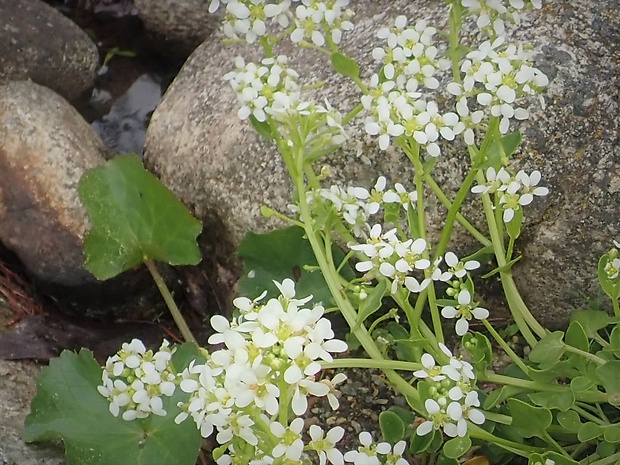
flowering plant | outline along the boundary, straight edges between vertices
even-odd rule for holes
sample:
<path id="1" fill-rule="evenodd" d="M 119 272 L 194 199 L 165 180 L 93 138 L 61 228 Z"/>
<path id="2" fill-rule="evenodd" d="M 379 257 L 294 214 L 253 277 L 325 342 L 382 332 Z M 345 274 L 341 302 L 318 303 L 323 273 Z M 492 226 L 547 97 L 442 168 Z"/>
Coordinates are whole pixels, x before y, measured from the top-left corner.
<path id="1" fill-rule="evenodd" d="M 521 456 L 531 464 L 612 464 L 620 460 L 619 383 L 620 258 L 615 247 L 599 262 L 599 281 L 613 303 L 615 318 L 602 311 L 576 312 L 566 332 L 546 330 L 527 308 L 512 278 L 511 267 L 521 258 L 513 256 L 528 205 L 550 192 L 541 185 L 541 172 L 517 170 L 511 160 L 522 139 L 510 126 L 529 117 L 527 106 L 533 95 L 544 105 L 541 93 L 549 80 L 534 66 L 527 46 L 510 42 L 506 23 L 518 23 L 525 8 L 541 9 L 541 0 L 447 0 L 449 29 L 441 34 L 424 20 L 413 22 L 400 15 L 376 34 L 386 44 L 371 51 L 380 68 L 366 80 L 361 77 L 360 66 L 338 48 L 343 34 L 355 29 L 348 0 L 314 0 L 266 2 L 258 0 L 212 0 L 210 11 L 225 8 L 223 31 L 230 41 L 256 43 L 266 55 L 258 64 L 237 57 L 234 70 L 224 75 L 239 99 L 239 116 L 277 145 L 295 190 L 290 212 L 263 211 L 293 225 L 286 234 L 301 234 L 314 259 L 300 263 L 304 274 L 319 274 L 328 292 L 299 295 L 297 283 L 285 276 L 253 294 L 236 298 L 234 317 L 212 316 L 210 344 L 221 348 L 211 351 L 188 344 L 173 349 L 166 341 L 157 352 L 148 351 L 138 339 L 124 345 L 106 364 L 99 379 L 84 376 L 88 384 L 98 384 L 98 400 L 120 424 L 138 424 L 144 433 L 139 447 L 150 451 L 160 447 L 153 424 L 165 426 L 174 445 L 174 425 L 194 430 L 183 438 L 216 437 L 213 459 L 219 464 L 338 464 L 502 464 Z M 339 408 L 338 387 L 347 380 L 344 373 L 320 378 L 321 369 L 374 368 L 382 370 L 391 386 L 405 399 L 411 410 L 391 408 L 380 415 L 381 442 L 369 432 L 360 433 L 358 449 L 343 451 L 337 445 L 346 431 L 341 427 L 304 426 L 309 396 L 325 397 L 333 410 Z M 347 127 L 357 118 L 380 149 L 401 152 L 415 169 L 411 188 L 398 182 L 388 188 L 388 179 L 378 172 L 374 186 L 323 186 L 327 173 L 318 166 L 323 158 L 348 143 Z M 359 104 L 345 115 L 328 103 L 311 100 L 287 57 L 275 54 L 279 42 L 288 38 L 300 46 L 328 54 L 334 71 L 353 81 L 360 88 Z M 469 171 L 452 199 L 433 178 L 435 164 L 446 143 L 461 140 L 469 156 Z M 497 274 L 515 325 L 503 335 L 488 321 L 491 313 L 478 298 L 477 285 Z M 150 249 L 142 248 L 142 255 L 163 292 L 187 341 L 194 341 L 149 258 L 173 262 L 165 253 L 150 257 Z M 448 210 L 439 238 L 429 235 L 426 211 L 431 194 Z M 468 255 L 447 248 L 455 225 L 460 224 L 480 245 Z M 486 226 L 478 228 L 462 214 L 462 207 L 470 194 L 481 200 Z M 336 338 L 326 311 L 338 311 L 349 326 L 348 344 Z M 479 45 L 462 46 L 463 23 L 474 20 L 484 39 Z M 34 408 L 25 437 L 42 439 L 40 413 Z M 490 337 L 511 362 L 497 373 Z M 353 344 L 361 346 L 366 358 L 333 358 Z M 461 346 L 450 350 L 445 331 L 461 338 Z M 64 366 L 88 359 L 83 355 L 64 355 Z M 509 335 L 518 335 L 527 356 L 522 358 Z M 250 269 L 244 283 L 260 281 L 259 271 Z M 112 452 L 108 463 L 123 463 L 120 454 Z M 491 262 L 496 266 L 481 277 L 479 270 Z M 57 432 L 69 445 L 70 431 Z M 85 204 L 92 186 L 83 187 Z M 175 263 L 194 260 L 191 253 Z"/>

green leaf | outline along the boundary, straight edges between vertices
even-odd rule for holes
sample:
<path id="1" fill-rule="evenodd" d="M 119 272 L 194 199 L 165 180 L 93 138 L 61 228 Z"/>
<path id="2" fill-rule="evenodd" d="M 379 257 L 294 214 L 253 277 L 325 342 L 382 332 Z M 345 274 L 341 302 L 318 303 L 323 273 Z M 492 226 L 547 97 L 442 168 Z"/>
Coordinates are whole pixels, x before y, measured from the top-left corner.
<path id="1" fill-rule="evenodd" d="M 587 352 L 589 351 L 590 345 L 588 337 L 582 325 L 579 321 L 572 321 L 567 329 L 566 334 L 564 339 L 565 343 L 571 346 Z"/>
<path id="2" fill-rule="evenodd" d="M 463 345 L 469 353 L 471 357 L 470 362 L 480 370 L 484 370 L 492 361 L 493 357 L 493 353 L 491 344 L 487 337 L 481 333 L 477 332 L 475 333 L 468 333 L 462 338 Z"/>
<path id="3" fill-rule="evenodd" d="M 384 440 L 392 444 L 394 444 L 403 439 L 406 425 L 399 415 L 392 411 L 388 410 L 380 413 L 379 418 L 379 423 Z"/>
<path id="4" fill-rule="evenodd" d="M 604 434 L 604 438 L 607 442 L 616 444 L 620 442 L 620 424 L 614 424 L 605 427 Z"/>
<path id="5" fill-rule="evenodd" d="M 31 404 L 31 412 L 26 419 L 23 437 L 26 442 L 53 440 L 64 441 L 67 465 L 151 465 L 155 463 L 174 463 L 180 465 L 194 465 L 201 443 L 200 433 L 193 422 L 187 421 L 178 426 L 173 420 L 180 410 L 175 404 L 188 398 L 180 389 L 170 398 L 164 397 L 164 407 L 169 414 L 164 417 L 153 416 L 143 420 L 126 421 L 119 417 L 113 417 L 109 411 L 109 402 L 97 392 L 97 387 L 101 382 L 102 370 L 89 350 L 82 349 L 79 354 L 65 350 L 58 358 L 51 360 L 49 366 L 43 369 L 37 381 L 37 393 Z"/>
<path id="6" fill-rule="evenodd" d="M 511 386 L 506 385 L 495 389 L 489 393 L 484 402 L 483 406 L 484 410 L 491 410 L 496 406 L 502 403 L 507 399 L 513 397 L 517 394 L 524 392 L 522 388 Z"/>
<path id="7" fill-rule="evenodd" d="M 610 297 L 612 301 L 616 301 L 619 295 L 620 289 L 617 284 L 617 281 L 610 280 L 605 269 L 610 260 L 609 254 L 604 254 L 600 259 L 598 263 L 598 276 L 599 282 L 602 288 L 606 294 Z"/>
<path id="8" fill-rule="evenodd" d="M 609 345 L 602 350 L 607 352 L 611 352 L 615 357 L 620 358 L 620 326 L 615 326 L 612 331 L 609 338 Z"/>
<path id="9" fill-rule="evenodd" d="M 457 459 L 446 457 L 445 455 L 441 454 L 435 463 L 437 465 L 459 465 L 459 461 Z"/>
<path id="10" fill-rule="evenodd" d="M 315 302 L 332 303 L 333 299 L 322 274 L 318 271 L 306 271 L 305 266 L 318 267 L 310 242 L 305 238 L 303 228 L 292 226 L 264 234 L 247 233 L 239 246 L 238 255 L 244 262 L 244 275 L 239 281 L 239 293 L 249 298 L 255 298 L 267 290 L 267 297 L 277 297 L 279 292 L 273 281 L 281 282 L 286 278 L 290 278 L 296 281 L 296 296 L 303 297 L 313 294 Z M 344 259 L 344 253 L 339 248 L 333 247 L 332 252 L 337 263 Z M 343 277 L 351 280 L 354 274 L 349 266 L 345 265 L 342 270 Z"/>
<path id="11" fill-rule="evenodd" d="M 448 458 L 457 459 L 464 455 L 471 447 L 472 443 L 469 437 L 465 436 L 466 437 L 458 437 L 448 440 L 444 445 L 442 449 L 443 454 Z"/>
<path id="12" fill-rule="evenodd" d="M 414 455 L 422 454 L 422 453 L 430 451 L 430 448 L 433 441 L 434 436 L 437 435 L 441 436 L 442 435 L 433 429 L 431 432 L 423 436 L 418 435 L 417 433 L 413 434 L 410 441 L 409 448 L 410 452 Z"/>
<path id="13" fill-rule="evenodd" d="M 518 256 L 505 264 L 501 266 L 494 269 L 482 276 L 483 279 L 487 279 L 498 273 L 510 270 L 514 264 L 521 260 L 523 256 Z"/>
<path id="14" fill-rule="evenodd" d="M 605 458 L 610 456 L 614 454 L 616 451 L 616 446 L 612 443 L 606 441 L 602 441 L 598 443 L 597 448 L 597 453 L 602 457 L 600 458 Z"/>
<path id="15" fill-rule="evenodd" d="M 595 383 L 589 378 L 584 376 L 577 376 L 571 380 L 570 385 L 570 389 L 574 392 L 580 392 L 585 391 L 593 387 Z"/>
<path id="16" fill-rule="evenodd" d="M 275 134 L 274 134 L 271 125 L 266 121 L 262 122 L 258 120 L 252 115 L 250 115 L 249 119 L 252 126 L 257 133 L 262 137 L 267 140 L 272 140 L 276 138 Z"/>
<path id="17" fill-rule="evenodd" d="M 557 415 L 557 420 L 560 425 L 568 431 L 574 433 L 578 432 L 582 424 L 579 414 L 572 410 L 564 412 L 559 412 Z"/>
<path id="18" fill-rule="evenodd" d="M 508 399 L 507 403 L 512 417 L 512 422 L 511 427 L 517 431 L 517 433 L 526 438 L 536 436 L 540 438 L 544 438 L 547 430 L 551 424 L 553 418 L 551 412 L 547 409 L 530 405 L 518 399 Z"/>
<path id="19" fill-rule="evenodd" d="M 604 432 L 603 427 L 595 423 L 591 422 L 587 422 L 582 425 L 578 432 L 578 438 L 580 442 L 588 442 L 601 436 Z"/>
<path id="20" fill-rule="evenodd" d="M 598 331 L 604 328 L 613 322 L 613 320 L 605 311 L 591 310 L 582 310 L 573 312 L 570 317 L 571 322 L 578 321 L 582 326 L 588 338 L 593 338 L 597 335 Z"/>
<path id="21" fill-rule="evenodd" d="M 515 240 L 519 237 L 524 217 L 523 215 L 523 211 L 520 207 L 519 209 L 514 211 L 514 216 L 511 221 L 505 224 L 507 233 L 508 233 L 509 237 Z M 509 264 L 512 265 L 512 260 Z"/>
<path id="22" fill-rule="evenodd" d="M 153 175 L 145 169 L 136 154 L 117 157 L 103 165 L 90 170 L 83 175 L 78 186 L 78 193 L 93 226 L 84 242 L 85 266 L 99 280 L 109 279 L 148 260 L 154 260 L 176 265 L 196 264 L 200 262 L 200 252 L 196 240 L 202 229 L 201 223 L 193 217 L 185 206 Z"/>
<path id="23" fill-rule="evenodd" d="M 528 394 L 528 396 L 533 403 L 539 406 L 551 409 L 557 409 L 565 413 L 568 410 L 574 405 L 575 399 L 574 393 L 568 389 L 564 392 L 539 392 Z"/>
<path id="24" fill-rule="evenodd" d="M 608 401 L 613 405 L 617 406 L 620 405 L 620 360 L 612 360 L 614 361 L 609 361 L 599 366 L 596 370 L 596 374 L 600 379 L 601 383 L 605 390 L 608 397 Z"/>
<path id="25" fill-rule="evenodd" d="M 551 365 L 558 361 L 565 351 L 565 346 L 562 340 L 564 333 L 560 331 L 556 331 L 545 335 L 531 351 L 529 355 L 530 361 L 546 366 Z"/>
<path id="26" fill-rule="evenodd" d="M 361 301 L 359 308 L 357 321 L 355 326 L 351 331 L 355 331 L 366 319 L 381 308 L 382 301 L 387 289 L 387 279 L 380 279 L 374 288 L 370 291 L 365 299 Z"/>
<path id="27" fill-rule="evenodd" d="M 331 54 L 331 62 L 333 67 L 336 72 L 342 75 L 356 80 L 359 76 L 360 71 L 359 66 L 356 61 L 345 55 L 339 52 L 335 52 Z"/>
<path id="28" fill-rule="evenodd" d="M 504 163 L 502 159 L 511 157 L 516 151 L 521 143 L 521 133 L 517 131 L 505 136 L 491 144 L 487 152 L 487 157 L 485 162 L 475 167 L 481 169 L 485 169 L 492 166 L 497 172 Z"/>
<path id="29" fill-rule="evenodd" d="M 543 460 L 542 465 L 546 464 L 548 460 L 552 461 L 555 465 L 579 465 L 579 463 L 565 456 L 553 451 L 549 451 L 542 454 Z"/>

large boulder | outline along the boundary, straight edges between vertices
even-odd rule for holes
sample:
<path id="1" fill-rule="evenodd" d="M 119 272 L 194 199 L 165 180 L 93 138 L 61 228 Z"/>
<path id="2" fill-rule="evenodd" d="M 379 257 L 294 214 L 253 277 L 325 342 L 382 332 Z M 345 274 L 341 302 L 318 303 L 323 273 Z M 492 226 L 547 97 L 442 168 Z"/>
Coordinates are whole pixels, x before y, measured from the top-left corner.
<path id="1" fill-rule="evenodd" d="M 620 44 L 617 15 L 613 15 L 615 0 L 599 1 L 595 7 L 588 0 L 579 0 L 566 5 L 549 3 L 543 12 L 531 12 L 515 34 L 516 39 L 530 42 L 539 53 L 535 64 L 552 78 L 546 96 L 547 108 L 532 106 L 530 119 L 521 126 L 527 140 L 516 161 L 522 169 L 540 169 L 552 194 L 537 201 L 527 211 L 527 224 L 518 246 L 526 257 L 514 270 L 527 303 L 542 319 L 556 324 L 564 322 L 570 310 L 584 306 L 584 296 L 597 294 L 596 266 L 599 255 L 608 249 L 620 223 L 620 145 L 618 141 L 618 102 L 614 76 L 618 68 L 615 58 Z M 222 46 L 214 37 L 200 46 L 189 59 L 152 117 L 147 136 L 145 162 L 206 223 L 215 252 L 230 253 L 248 230 L 265 231 L 278 225 L 274 220 L 260 217 L 262 203 L 284 212 L 290 199 L 291 187 L 273 144 L 258 138 L 247 122 L 238 121 L 235 95 L 221 76 L 233 67 L 234 57 L 239 54 L 252 61 L 259 57 L 251 47 Z M 342 49 L 360 62 L 366 79 L 376 68 L 370 53 L 379 43 L 375 30 L 391 23 L 399 13 L 441 24 L 446 2 L 427 0 L 421 2 L 364 0 L 354 3 L 356 30 L 344 37 Z M 352 140 L 344 149 L 323 161 L 332 168 L 333 179 L 370 187 L 379 174 L 384 174 L 393 182 L 411 183 L 412 171 L 396 151 L 379 151 L 375 142 L 364 135 L 360 119 L 351 129 Z M 328 85 L 317 93 L 318 98 L 326 96 L 336 108 L 347 110 L 356 106 L 360 94 L 348 80 L 332 76 L 326 57 L 285 47 L 282 51 L 290 57 L 291 66 L 310 81 L 327 80 Z M 444 150 L 435 171 L 436 178 L 448 193 L 455 192 L 464 176 L 463 147 L 453 144 Z M 431 202 L 428 210 L 432 237 L 441 226 L 442 209 Z M 236 263 L 231 254 L 227 263 Z"/>
<path id="2" fill-rule="evenodd" d="M 110 153 L 93 129 L 70 104 L 50 89 L 28 81 L 18 81 L 0 86 L 0 171 L 2 175 L 0 186 L 0 241 L 15 253 L 33 275 L 39 280 L 66 286 L 75 286 L 94 282 L 94 278 L 83 266 L 82 242 L 88 227 L 85 210 L 78 199 L 77 186 L 81 176 L 85 171 L 103 163 Z"/>
<path id="3" fill-rule="evenodd" d="M 216 29 L 218 22 L 216 18 L 208 12 L 209 1 L 201 0 L 186 0 L 182 1 L 170 0 L 135 0 L 135 6 L 141 19 L 144 23 L 147 29 L 171 44 L 179 46 L 184 51 L 189 53 L 207 38 Z"/>
<path id="4" fill-rule="evenodd" d="M 99 62 L 99 58 L 97 48 L 84 31 L 53 8 L 39 0 L 0 0 L 0 85 L 12 81 L 30 79 L 55 91 L 69 100 L 75 100 L 93 87 Z"/>

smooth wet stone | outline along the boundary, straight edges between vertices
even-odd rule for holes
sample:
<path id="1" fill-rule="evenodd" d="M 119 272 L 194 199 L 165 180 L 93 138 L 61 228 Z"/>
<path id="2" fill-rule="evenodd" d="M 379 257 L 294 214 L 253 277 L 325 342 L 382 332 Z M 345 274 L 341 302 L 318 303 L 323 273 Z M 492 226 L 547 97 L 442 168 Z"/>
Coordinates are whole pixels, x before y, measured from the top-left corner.
<path id="1" fill-rule="evenodd" d="M 99 57 L 97 48 L 91 39 L 77 25 L 50 6 L 39 0 L 0 0 L 0 85 L 8 82 L 28 79 L 52 89 L 68 100 L 73 100 L 81 96 L 92 88 L 99 63 Z"/>
<path id="2" fill-rule="evenodd" d="M 49 89 L 29 81 L 18 81 L 0 86 L 0 171 L 2 178 L 0 185 L 0 241 L 15 253 L 28 269 L 38 280 L 65 286 L 75 286 L 96 281 L 83 266 L 82 242 L 89 226 L 85 211 L 78 198 L 77 188 L 80 178 L 85 171 L 105 162 L 109 152 L 93 129 L 66 100 Z"/>
<path id="3" fill-rule="evenodd" d="M 617 58 L 620 47 L 620 21 L 614 0 L 593 3 L 588 0 L 578 0 L 570 4 L 548 3 L 543 12 L 530 12 L 514 35 L 515 39 L 531 42 L 538 53 L 534 63 L 552 79 L 546 93 L 546 110 L 532 100 L 531 118 L 519 127 L 525 132 L 525 144 L 515 159 L 519 169 L 540 170 L 551 195 L 536 199 L 526 211 L 526 225 L 516 249 L 526 257 L 514 267 L 515 277 L 531 310 L 553 326 L 564 323 L 571 310 L 585 308 L 586 298 L 598 295 L 596 268 L 599 257 L 612 246 L 611 239 L 620 237 L 620 146 L 618 132 Z M 224 46 L 212 37 L 194 52 L 154 113 L 147 134 L 145 161 L 161 178 L 206 223 L 207 239 L 216 253 L 229 255 L 220 258 L 221 263 L 236 263 L 232 252 L 247 231 L 265 231 L 279 226 L 278 222 L 260 216 L 260 206 L 264 204 L 286 213 L 292 189 L 274 145 L 259 139 L 247 122 L 238 121 L 236 97 L 222 76 L 233 67 L 234 56 L 243 55 L 247 61 L 259 58 L 249 47 Z M 392 24 L 398 13 L 443 25 L 445 2 L 427 0 L 419 2 L 366 0 L 354 3 L 356 31 L 343 37 L 343 50 L 360 61 L 365 79 L 377 68 L 370 54 L 380 42 L 375 36 L 377 28 Z M 342 151 L 322 161 L 335 174 L 327 181 L 372 186 L 378 174 L 385 174 L 390 181 L 411 185 L 412 172 L 403 156 L 392 150 L 379 151 L 376 142 L 364 134 L 361 119 L 351 127 L 351 143 Z M 327 87 L 316 94 L 320 100 L 326 96 L 335 108 L 350 110 L 358 102 L 359 92 L 348 80 L 332 76 L 326 57 L 310 52 L 285 49 L 291 64 L 308 83 L 327 79 Z M 444 145 L 445 149 L 433 174 L 449 195 L 459 188 L 465 172 L 463 144 Z M 436 238 L 446 212 L 433 201 L 428 203 L 429 237 Z M 452 248 L 471 251 L 472 241 L 458 229 Z M 480 225 L 480 219 L 471 208 L 465 211 Z"/>

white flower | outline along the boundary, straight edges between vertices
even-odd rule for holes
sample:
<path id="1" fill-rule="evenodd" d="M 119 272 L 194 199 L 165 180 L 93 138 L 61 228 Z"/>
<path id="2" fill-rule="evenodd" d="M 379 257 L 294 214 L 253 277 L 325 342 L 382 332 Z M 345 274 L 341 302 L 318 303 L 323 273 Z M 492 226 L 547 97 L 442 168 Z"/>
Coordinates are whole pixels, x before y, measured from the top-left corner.
<path id="1" fill-rule="evenodd" d="M 319 457 L 319 465 L 326 465 L 327 461 L 328 461 L 334 465 L 344 465 L 344 458 L 342 453 L 335 446 L 342 438 L 344 434 L 344 429 L 338 426 L 331 429 L 325 434 L 322 428 L 316 425 L 311 425 L 309 429 L 309 434 L 311 441 L 309 444 L 310 449 L 316 451 Z"/>
<path id="2" fill-rule="evenodd" d="M 483 320 L 488 318 L 489 314 L 488 310 L 472 304 L 471 293 L 467 290 L 463 290 L 457 295 L 458 307 L 448 306 L 444 307 L 441 313 L 444 318 L 459 318 L 456 324 L 456 332 L 460 337 L 467 333 L 469 326 L 469 322 L 474 316 L 476 319 Z"/>
<path id="3" fill-rule="evenodd" d="M 350 462 L 356 465 L 380 465 L 380 461 L 377 453 L 384 455 L 391 453 L 391 446 L 385 442 L 374 444 L 370 433 L 364 431 L 359 434 L 359 441 L 361 445 L 357 451 L 349 451 L 345 453 L 344 458 L 345 462 Z"/>
<path id="4" fill-rule="evenodd" d="M 304 424 L 303 419 L 299 417 L 292 420 L 288 428 L 285 428 L 283 425 L 276 421 L 270 423 L 269 426 L 271 433 L 278 438 L 278 443 L 273 449 L 272 454 L 274 458 L 278 458 L 284 456 L 289 460 L 294 461 L 300 460 L 303 450 L 304 445 L 301 435 Z"/>

